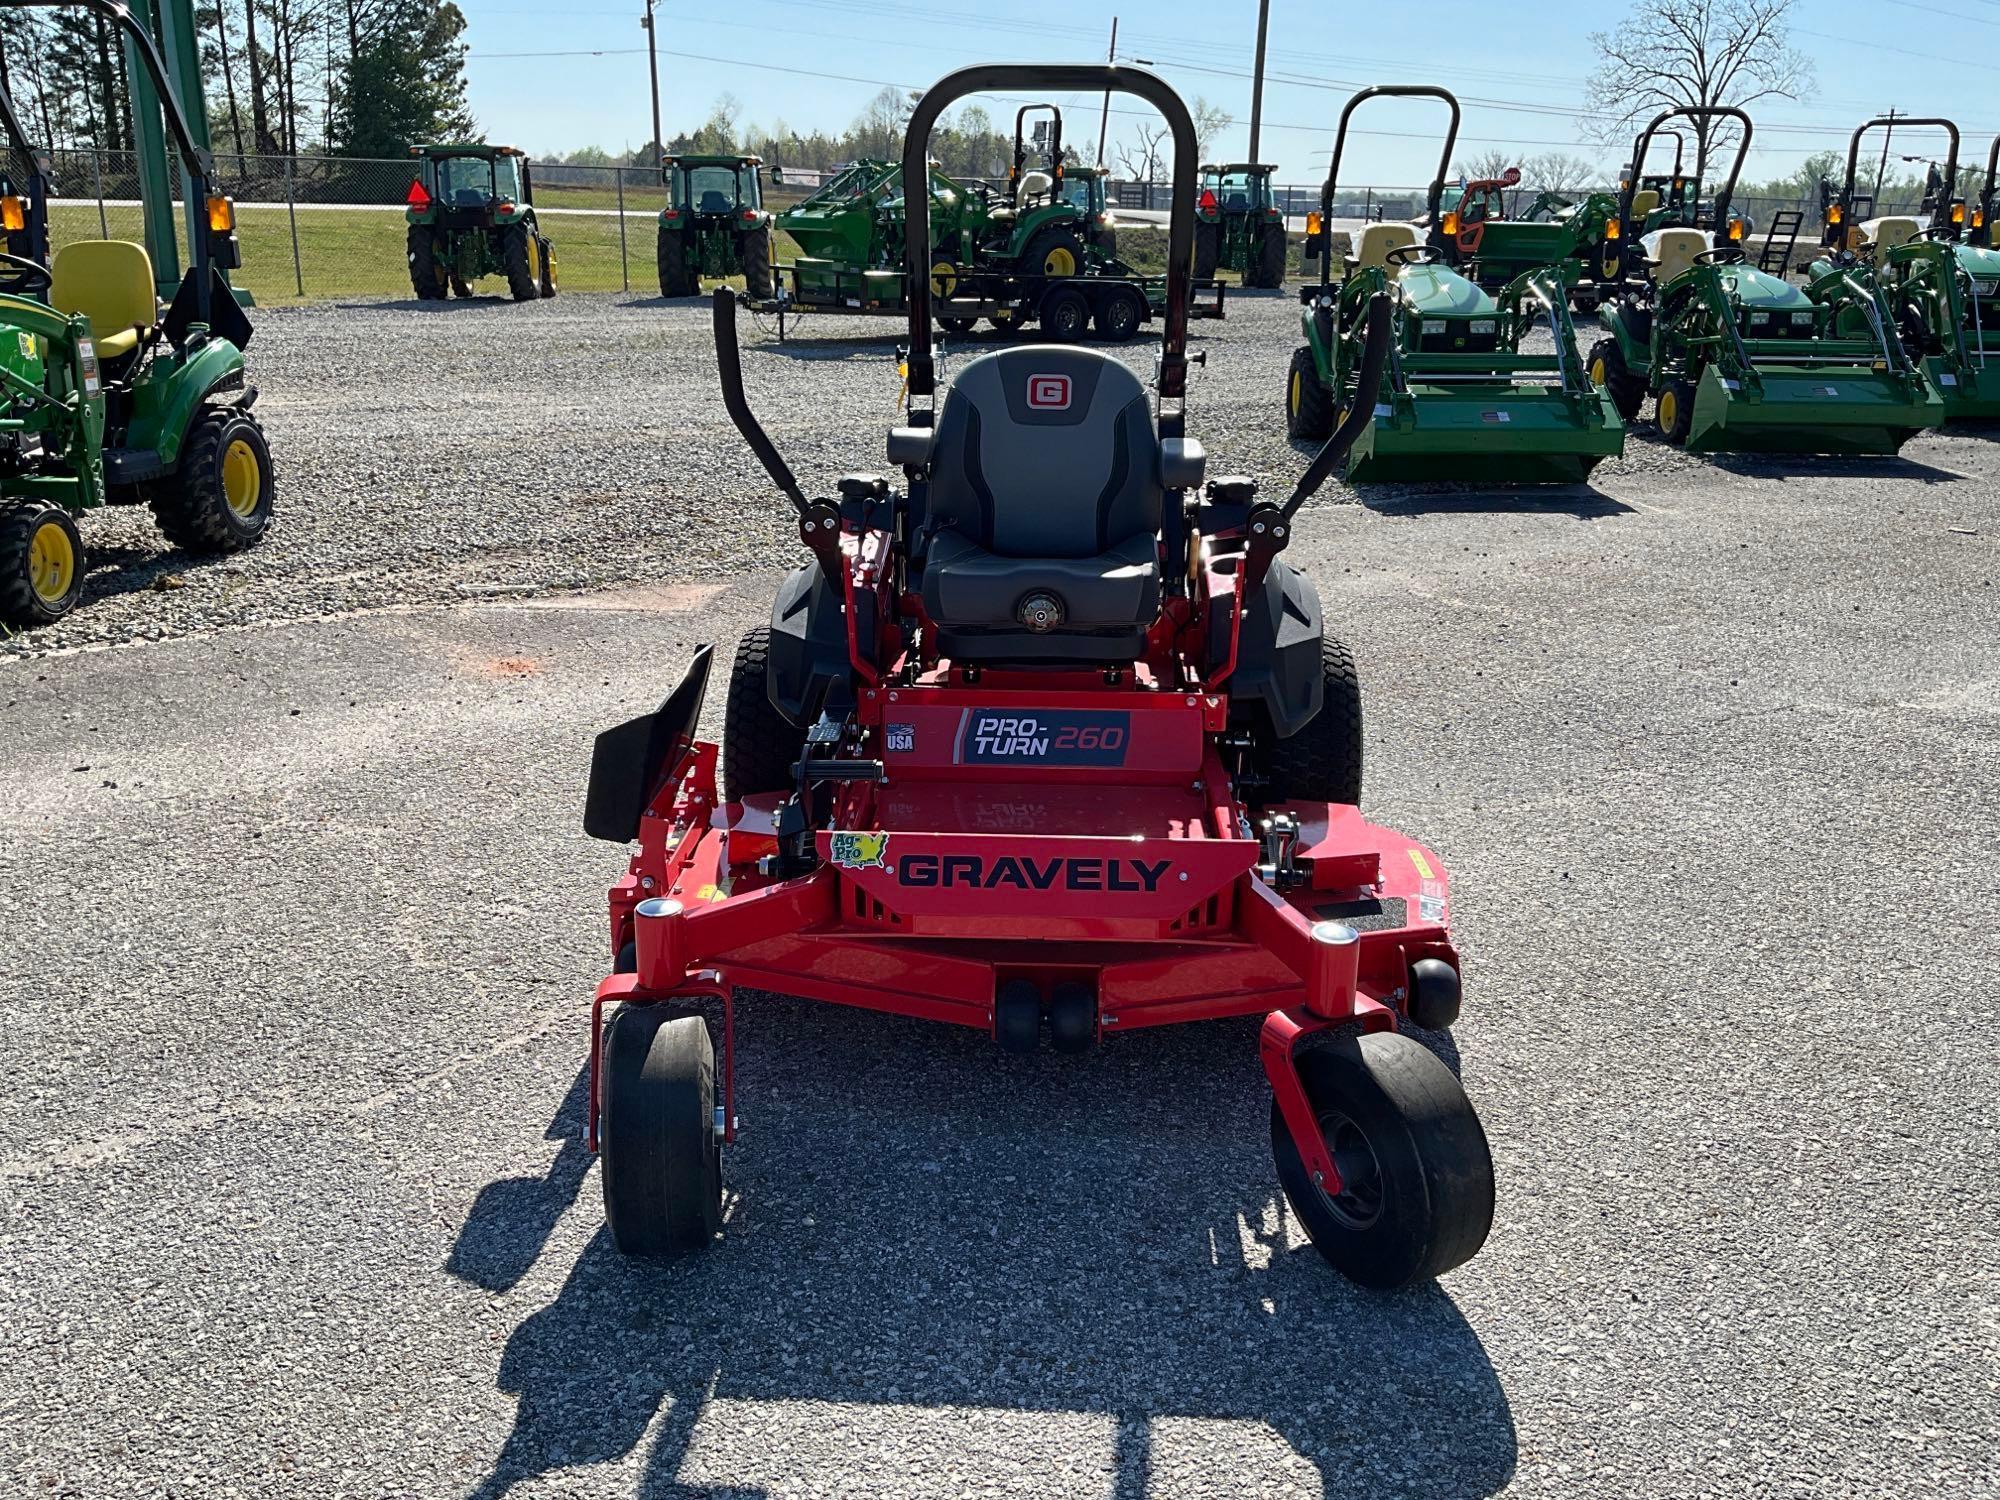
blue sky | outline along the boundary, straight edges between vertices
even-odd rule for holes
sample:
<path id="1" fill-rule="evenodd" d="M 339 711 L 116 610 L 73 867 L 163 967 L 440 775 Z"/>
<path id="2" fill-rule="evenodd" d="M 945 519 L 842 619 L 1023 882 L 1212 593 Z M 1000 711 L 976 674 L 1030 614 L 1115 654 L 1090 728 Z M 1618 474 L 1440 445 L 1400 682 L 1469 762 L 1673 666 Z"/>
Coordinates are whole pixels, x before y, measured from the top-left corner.
<path id="1" fill-rule="evenodd" d="M 1121 61 L 1148 59 L 1187 98 L 1199 93 L 1237 117 L 1212 154 L 1236 160 L 1246 151 L 1256 0 L 966 0 L 966 4 L 887 0 L 664 0 L 660 5 L 662 114 L 668 136 L 699 122 L 722 91 L 736 96 L 748 121 L 840 130 L 884 83 L 921 86 L 970 61 L 1102 61 L 1117 14 Z M 1616 153 L 1587 144 L 1575 113 L 1594 58 L 1586 36 L 1625 13 L 1579 0 L 1545 0 L 1515 9 L 1480 0 L 1443 0 L 1372 12 L 1390 20 L 1376 36 L 1344 32 L 1327 0 L 1272 0 L 1262 156 L 1277 163 L 1284 182 L 1321 179 L 1338 110 L 1353 87 L 1382 82 L 1443 82 L 1462 99 L 1461 156 L 1501 146 L 1523 155 L 1566 147 L 1608 166 Z M 1888 109 L 1954 117 L 1965 133 L 1964 155 L 1982 160 L 2000 121 L 1992 60 L 2000 55 L 2000 0 L 1801 0 L 1793 14 L 1793 45 L 1816 61 L 1817 86 L 1804 102 L 1753 105 L 1758 134 L 1746 178 L 1780 175 L 1811 150 L 1842 147 L 1855 122 Z M 517 0 L 459 0 L 469 19 L 471 102 L 484 131 L 544 156 L 593 144 L 617 151 L 650 137 L 650 104 L 639 0 L 585 0 L 575 7 L 532 6 Z M 1342 181 L 1403 184 L 1427 181 L 1436 160 L 1437 107 L 1382 101 L 1357 118 Z M 1094 139 L 1100 97 L 1063 100 L 1072 140 Z M 1114 97 L 1110 137 L 1129 136 L 1146 107 Z M 1533 39 L 1504 44 L 1495 35 L 1532 25 Z"/>

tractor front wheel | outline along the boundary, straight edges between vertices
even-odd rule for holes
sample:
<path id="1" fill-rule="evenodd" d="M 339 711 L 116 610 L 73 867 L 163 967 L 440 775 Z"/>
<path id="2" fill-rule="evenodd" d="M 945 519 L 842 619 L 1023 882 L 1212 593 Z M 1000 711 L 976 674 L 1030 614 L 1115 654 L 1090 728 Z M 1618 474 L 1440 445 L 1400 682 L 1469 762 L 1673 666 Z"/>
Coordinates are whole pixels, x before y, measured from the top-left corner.
<path id="1" fill-rule="evenodd" d="M 271 462 L 266 437 L 254 414 L 237 407 L 203 407 L 189 427 L 174 474 L 150 487 L 151 507 L 160 530 L 173 545 L 196 554 L 225 554 L 240 551 L 259 541 L 270 523 L 273 505 Z"/>
<path id="2" fill-rule="evenodd" d="M 1586 370 L 1591 381 L 1605 390 L 1622 419 L 1629 422 L 1637 417 L 1645 393 L 1644 383 L 1631 375 L 1626 361 L 1615 339 L 1605 338 L 1593 345 L 1586 361 Z"/>
<path id="3" fill-rule="evenodd" d="M 539 243 L 531 227 L 524 221 L 509 226 L 503 236 L 502 256 L 511 295 L 518 302 L 537 299 L 540 295 L 539 276 Z"/>
<path id="4" fill-rule="evenodd" d="M 772 261 L 773 257 L 771 232 L 767 226 L 752 231 L 742 238 L 740 257 L 748 296 L 765 301 L 774 295 Z"/>
<path id="5" fill-rule="evenodd" d="M 68 613 L 80 599 L 84 569 L 84 551 L 75 521 L 65 508 L 48 501 L 17 502 L 0 511 L 0 620 L 11 626 L 28 627 L 52 623 Z"/>
<path id="6" fill-rule="evenodd" d="M 1331 1187 L 1310 1173 L 1275 1102 L 1270 1116 L 1273 1153 L 1283 1191 L 1317 1251 L 1340 1272 L 1362 1285 L 1387 1291 L 1437 1277 L 1472 1258 L 1491 1231 L 1495 1194 L 1492 1161 L 1484 1132 L 1456 1077 L 1419 1041 L 1395 1031 L 1344 1036 L 1303 1050 L 1295 1057 L 1299 1078 L 1340 1181 Z"/>
<path id="7" fill-rule="evenodd" d="M 690 295 L 693 291 L 689 273 L 686 241 L 681 233 L 662 227 L 658 234 L 656 257 L 661 295 L 669 299 Z"/>
<path id="8" fill-rule="evenodd" d="M 1260 243 L 1255 285 L 1261 288 L 1274 289 L 1283 287 L 1286 268 L 1287 238 L 1283 223 L 1275 223 L 1268 226 Z"/>
<path id="9" fill-rule="evenodd" d="M 627 1256 L 671 1256 L 706 1248 L 721 1226 L 721 1144 L 715 1125 L 714 1051 L 704 1019 L 697 1015 L 676 1015 L 661 1005 L 624 1005 L 612 1015 L 603 1038 L 599 1143 L 606 1220 L 618 1249 Z"/>
<path id="10" fill-rule="evenodd" d="M 419 301 L 442 300 L 446 295 L 446 289 L 437 255 L 437 235 L 430 225 L 414 224 L 409 227 L 406 240 L 411 281 L 414 292 Z"/>
<path id="11" fill-rule="evenodd" d="M 1322 383 L 1310 349 L 1302 346 L 1293 355 L 1287 377 L 1287 430 L 1289 438 L 1323 442 L 1331 433 L 1334 425 L 1334 407 L 1330 396 Z"/>
<path id="12" fill-rule="evenodd" d="M 1684 380 L 1669 381 L 1656 398 L 1655 409 L 1655 423 L 1665 440 L 1675 446 L 1684 448 L 1691 432 L 1695 394 L 1695 386 Z"/>

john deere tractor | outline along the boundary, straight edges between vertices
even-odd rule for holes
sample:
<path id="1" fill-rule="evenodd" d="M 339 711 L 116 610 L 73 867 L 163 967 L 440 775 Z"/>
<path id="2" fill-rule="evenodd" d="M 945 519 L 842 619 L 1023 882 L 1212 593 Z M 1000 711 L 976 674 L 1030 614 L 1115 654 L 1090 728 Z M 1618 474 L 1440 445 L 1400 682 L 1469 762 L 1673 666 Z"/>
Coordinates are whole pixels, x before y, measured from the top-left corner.
<path id="1" fill-rule="evenodd" d="M 152 260 L 140 244 L 111 240 L 71 242 L 48 262 L 44 221 L 47 185 L 39 166 L 0 200 L 10 253 L 0 256 L 0 621 L 16 627 L 50 623 L 68 612 L 81 596 L 85 556 L 76 516 L 100 505 L 146 503 L 169 541 L 194 553 L 232 553 L 261 540 L 271 518 L 273 494 L 269 448 L 255 415 L 243 357 L 252 330 L 220 272 L 240 264 L 230 199 L 212 194 L 212 156 L 197 145 L 152 38 L 116 0 L 59 0 L 116 27 L 156 93 L 168 137 L 179 152 L 186 195 L 189 266 L 169 306 L 161 308 Z M 0 93 L 0 121 L 12 149 L 32 164 L 36 158 L 10 102 Z M 147 201 L 149 216 L 172 222 L 172 205 Z"/>
<path id="2" fill-rule="evenodd" d="M 1302 290 L 1304 342 L 1291 358 L 1286 399 L 1288 433 L 1295 439 L 1323 440 L 1358 403 L 1375 413 L 1352 444 L 1346 476 L 1350 482 L 1429 481 L 1517 484 L 1581 481 L 1601 459 L 1623 453 L 1623 422 L 1585 373 L 1570 320 L 1568 267 L 1546 266 L 1523 272 L 1494 295 L 1447 266 L 1411 223 L 1369 223 L 1337 286 L 1332 275 L 1333 235 L 1327 232 L 1350 119 L 1359 104 L 1381 97 L 1425 97 L 1443 100 L 1451 110 L 1437 175 L 1428 194 L 1429 222 L 1435 223 L 1459 123 L 1459 104 L 1448 91 L 1424 85 L 1367 88 L 1349 100 L 1341 115 L 1312 245 L 1320 258 L 1319 282 Z M 1393 309 L 1389 355 L 1374 389 L 1364 389 L 1369 307 L 1383 293 Z M 1545 322 L 1555 342 L 1550 354 L 1524 352 L 1526 335 Z"/>
<path id="3" fill-rule="evenodd" d="M 1434 224 L 1428 239 L 1447 265 L 1460 269 L 1486 291 L 1497 291 L 1527 271 L 1561 263 L 1570 268 L 1571 306 L 1582 312 L 1594 311 L 1608 286 L 1615 285 L 1619 261 L 1614 244 L 1607 253 L 1607 235 L 1618 205 L 1615 194 L 1594 191 L 1575 203 L 1549 191 L 1538 195 L 1525 217 L 1511 217 L 1507 210 L 1507 194 L 1519 190 L 1520 169 L 1510 167 L 1502 177 L 1465 181 Z"/>
<path id="4" fill-rule="evenodd" d="M 1887 316 L 1909 359 L 1919 364 L 1941 397 L 1946 421 L 2000 421 L 2000 250 L 1969 241 L 1966 203 L 1953 192 L 1961 137 L 1952 121 L 1897 116 L 1867 121 L 1852 134 L 1843 186 L 1826 209 L 1825 252 L 1809 267 L 1808 295 L 1833 311 L 1836 331 L 1856 338 L 1872 337 L 1874 320 Z M 1857 221 L 1855 181 L 1862 138 L 1871 130 L 1925 128 L 1946 130 L 1949 142 L 1946 160 L 1919 216 L 1887 215 Z"/>
<path id="5" fill-rule="evenodd" d="M 1751 142 L 1751 121 L 1741 109 L 1692 107 L 1661 112 L 1638 138 L 1634 161 L 1643 163 L 1650 139 L 1670 118 L 1735 123 L 1740 135 L 1734 162 L 1712 205 L 1703 205 L 1699 173 L 1681 200 L 1704 227 L 1673 224 L 1623 241 L 1623 280 L 1615 300 L 1599 314 L 1606 333 L 1588 356 L 1592 376 L 1631 421 L 1648 394 L 1655 399 L 1655 424 L 1668 442 L 1694 450 L 1850 454 L 1893 454 L 1914 434 L 1943 420 L 1943 404 L 1896 334 L 1893 314 L 1879 287 L 1851 276 L 1839 306 L 1815 300 L 1797 286 L 1748 264 L 1742 245 L 1746 222 L 1729 208 Z M 1644 224 L 1635 179 L 1626 179 L 1618 217 L 1623 223 Z"/>
<path id="6" fill-rule="evenodd" d="M 774 225 L 792 238 L 802 252 L 792 267 L 792 290 L 798 304 L 864 311 L 900 309 L 904 301 L 903 256 L 905 199 L 900 163 L 864 158 L 848 165 L 806 197 L 778 215 Z M 931 167 L 928 190 L 934 252 L 942 278 L 965 261 L 984 225 L 987 210 L 981 196 Z"/>
<path id="7" fill-rule="evenodd" d="M 1288 243 L 1284 217 L 1275 204 L 1271 182 L 1274 166 L 1241 163 L 1201 167 L 1196 208 L 1195 277 L 1206 279 L 1222 268 L 1237 273 L 1247 288 L 1278 288 L 1284 284 Z"/>
<path id="8" fill-rule="evenodd" d="M 503 275 L 515 302 L 557 295 L 557 265 L 553 242 L 542 233 L 533 203 L 532 175 L 527 158 L 517 147 L 455 143 L 411 147 L 420 167 L 407 196 L 407 247 L 412 287 L 420 301 L 472 295 L 472 283 L 486 276 Z"/>
<path id="9" fill-rule="evenodd" d="M 772 215 L 763 208 L 757 156 L 679 155 L 664 158 L 662 167 L 669 203 L 660 215 L 657 240 L 657 266 L 662 297 L 698 295 L 702 279 L 724 279 L 742 275 L 749 296 L 761 300 L 774 295 Z"/>
<path id="10" fill-rule="evenodd" d="M 972 267 L 1051 277 L 1075 277 L 1103 257 L 1091 254 L 1101 224 L 1089 208 L 1089 190 L 1075 191 L 1064 155 L 1061 111 L 1053 104 L 1029 104 L 1017 111 L 1013 154 L 1004 187 L 987 201 L 984 222 L 977 230 Z M 1030 143 L 1024 127 L 1031 112 L 1049 115 Z M 1039 166 L 1029 166 L 1030 155 L 1040 156 Z"/>

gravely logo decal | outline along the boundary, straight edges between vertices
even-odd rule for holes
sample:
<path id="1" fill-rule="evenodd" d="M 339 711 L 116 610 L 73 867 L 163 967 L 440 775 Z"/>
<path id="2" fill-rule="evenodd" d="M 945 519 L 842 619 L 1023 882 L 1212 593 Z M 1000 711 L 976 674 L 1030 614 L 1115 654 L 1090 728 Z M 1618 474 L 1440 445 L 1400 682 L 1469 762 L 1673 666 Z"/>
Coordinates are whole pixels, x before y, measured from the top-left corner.
<path id="1" fill-rule="evenodd" d="M 897 883 L 910 887 L 949 887 L 993 889 L 1130 892 L 1156 892 L 1173 861 L 1094 857 L 1027 857 L 1005 856 L 989 859 L 979 856 L 917 853 L 900 856 L 895 865 Z"/>

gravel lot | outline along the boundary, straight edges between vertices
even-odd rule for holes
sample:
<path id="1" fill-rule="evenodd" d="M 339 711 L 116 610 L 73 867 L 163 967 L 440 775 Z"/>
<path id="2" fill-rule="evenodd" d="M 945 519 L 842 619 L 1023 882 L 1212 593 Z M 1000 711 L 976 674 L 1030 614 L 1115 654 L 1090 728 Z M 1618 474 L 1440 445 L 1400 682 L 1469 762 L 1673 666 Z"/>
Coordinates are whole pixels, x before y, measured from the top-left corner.
<path id="1" fill-rule="evenodd" d="M 1955 1496 L 2000 1494 L 2000 1125 L 1994 1111 L 2000 758 L 2000 440 L 1932 434 L 1891 462 L 1693 461 L 1636 436 L 1594 488 L 1529 496 L 1442 490 L 1316 502 L 1295 545 L 1358 652 L 1369 702 L 1369 810 L 1451 861 L 1469 1004 L 1453 1041 L 1500 1170 L 1499 1222 L 1483 1254 L 1434 1288 L 1389 1298 L 1356 1291 L 1322 1266 L 1276 1199 L 1252 1025 L 1137 1033 L 1082 1059 L 1006 1059 L 975 1035 L 774 998 L 745 1002 L 726 1238 L 693 1264 L 632 1268 L 610 1251 L 580 1134 L 584 1017 L 603 960 L 602 893 L 622 858 L 576 831 L 590 735 L 657 698 L 697 640 L 728 639 L 758 618 L 797 543 L 716 401 L 701 310 L 572 295 L 547 305 L 377 306 L 264 313 L 253 355 L 284 486 L 279 530 L 243 559 L 200 565 L 163 551 L 140 514 L 88 518 L 101 563 L 86 606 L 0 663 L 11 796 L 0 807 L 0 1329 L 0 1495 L 260 1495 Z M 802 476 L 875 466 L 897 393 L 889 325 L 829 323 L 745 351 L 754 397 Z M 1276 416 L 1294 305 L 1267 295 L 1202 328 L 1192 423 L 1220 471 L 1299 472 Z"/>

